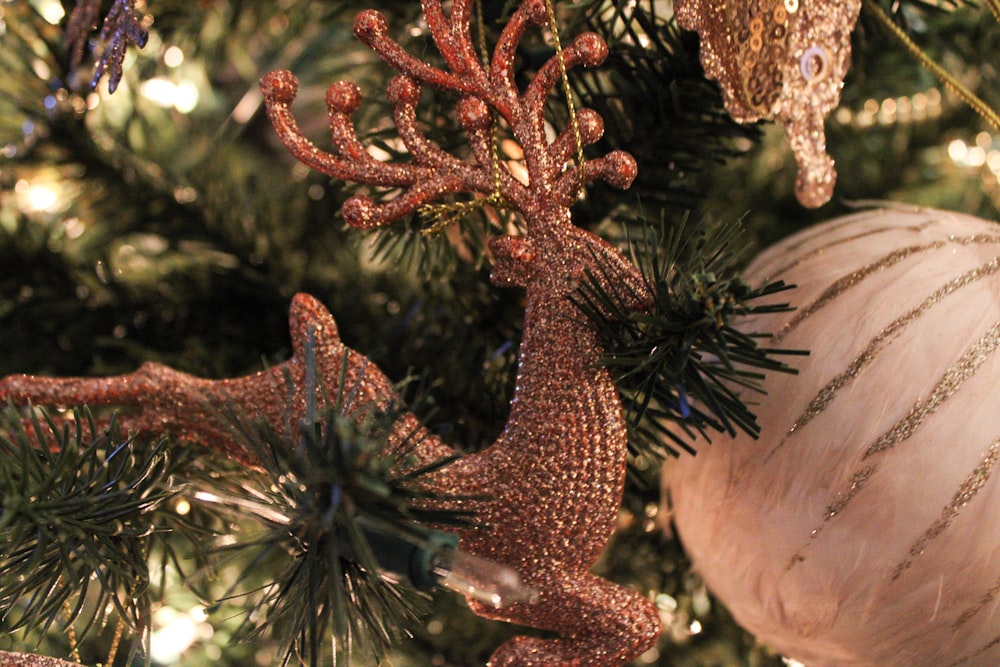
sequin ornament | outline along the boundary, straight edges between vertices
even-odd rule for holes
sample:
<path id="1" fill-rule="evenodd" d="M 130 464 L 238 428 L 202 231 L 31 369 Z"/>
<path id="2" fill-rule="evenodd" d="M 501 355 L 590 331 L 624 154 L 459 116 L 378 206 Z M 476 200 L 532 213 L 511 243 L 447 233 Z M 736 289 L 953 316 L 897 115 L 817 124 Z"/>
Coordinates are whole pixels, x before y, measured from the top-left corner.
<path id="1" fill-rule="evenodd" d="M 440 0 L 421 0 L 425 19 L 446 67 L 441 69 L 407 53 L 390 35 L 386 17 L 370 9 L 355 17 L 354 34 L 398 72 L 386 89 L 399 135 L 410 154 L 410 162 L 388 163 L 375 160 L 358 139 L 351 118 L 362 98 L 354 83 L 335 82 L 326 94 L 334 153 L 323 151 L 302 135 L 289 108 L 297 92 L 297 79 L 288 71 L 270 72 L 261 82 L 269 118 L 289 151 L 306 164 L 337 179 L 394 189 L 395 197 L 381 203 L 361 194 L 348 199 L 343 208 L 344 220 L 359 229 L 387 225 L 449 195 L 470 194 L 520 213 L 526 234 L 497 236 L 490 243 L 494 284 L 524 288 L 526 305 L 516 387 L 506 427 L 493 445 L 435 472 L 428 483 L 450 497 L 489 497 L 475 504 L 480 526 L 460 533 L 462 550 L 511 566 L 537 594 L 536 600 L 495 607 L 469 600 L 476 614 L 555 632 L 556 638 L 514 637 L 495 650 L 489 666 L 567 666 L 610 667 L 624 665 L 652 647 L 661 631 L 657 610 L 643 595 L 589 573 L 614 528 L 623 490 L 626 453 L 626 427 L 616 386 L 599 362 L 602 352 L 594 325 L 568 298 L 588 275 L 605 276 L 607 293 L 620 295 L 623 306 L 639 308 L 648 302 L 648 289 L 640 273 L 611 245 L 572 224 L 570 209 L 583 185 L 598 179 L 626 189 L 637 174 L 634 158 L 620 150 L 582 162 L 582 147 L 596 143 L 604 129 L 599 114 L 584 108 L 572 114 L 574 122 L 552 141 L 547 140 L 543 112 L 548 94 L 564 79 L 566 68 L 600 65 L 608 53 L 604 40 L 594 33 L 580 34 L 543 65 L 523 91 L 515 85 L 514 53 L 528 28 L 555 28 L 551 5 L 542 0 L 526 0 L 511 15 L 485 65 L 470 34 L 474 0 L 453 0 L 448 11 Z M 302 418 L 307 400 L 303 368 L 307 340 L 315 352 L 317 372 L 330 387 L 345 377 L 357 408 L 396 401 L 390 381 L 367 359 L 342 344 L 333 318 L 315 298 L 299 294 L 293 301 L 291 323 L 294 356 L 285 364 L 254 376 L 209 382 L 150 363 L 131 375 L 103 379 L 10 377 L 0 381 L 0 400 L 48 405 L 89 404 L 133 407 L 119 418 L 124 426 L 199 442 L 245 461 L 248 457 L 210 406 L 232 402 L 246 414 L 263 416 L 281 432 Z M 415 114 L 423 84 L 458 94 L 456 114 L 472 152 L 468 159 L 450 154 L 425 137 Z M 416 464 L 437 460 L 454 451 L 420 426 L 412 415 L 403 415 L 389 438 L 388 449 L 420 433 Z M 495 127 L 502 120 L 522 149 L 529 179 L 519 181 L 495 155 Z"/>
<path id="2" fill-rule="evenodd" d="M 818 207 L 831 199 L 836 179 L 834 163 L 826 151 L 824 118 L 838 105 L 844 78 L 850 63 L 850 36 L 862 7 L 859 0 L 678 0 L 674 4 L 677 21 L 684 28 L 698 32 L 701 40 L 701 61 L 707 75 L 720 83 L 726 108 L 734 119 L 742 123 L 774 118 L 784 125 L 798 165 L 796 196 L 806 207 Z"/>

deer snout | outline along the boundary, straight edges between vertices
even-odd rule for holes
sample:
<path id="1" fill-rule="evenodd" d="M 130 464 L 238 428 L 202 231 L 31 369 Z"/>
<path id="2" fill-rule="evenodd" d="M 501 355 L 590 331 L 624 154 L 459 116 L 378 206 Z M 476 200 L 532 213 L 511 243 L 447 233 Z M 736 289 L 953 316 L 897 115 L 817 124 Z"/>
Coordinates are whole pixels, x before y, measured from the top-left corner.
<path id="1" fill-rule="evenodd" d="M 522 236 L 499 236 L 489 241 L 489 248 L 493 256 L 494 265 L 491 275 L 492 282 L 499 286 L 517 286 L 526 287 L 535 272 L 538 261 L 538 253 L 534 243 L 530 238 Z"/>

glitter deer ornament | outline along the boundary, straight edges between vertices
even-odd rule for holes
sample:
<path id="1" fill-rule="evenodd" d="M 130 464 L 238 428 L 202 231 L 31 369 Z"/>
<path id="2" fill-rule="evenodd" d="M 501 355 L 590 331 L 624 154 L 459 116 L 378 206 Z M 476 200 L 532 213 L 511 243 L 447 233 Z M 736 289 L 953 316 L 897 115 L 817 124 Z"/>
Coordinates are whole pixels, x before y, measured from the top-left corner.
<path id="1" fill-rule="evenodd" d="M 480 526 L 460 533 L 463 550 L 511 566 L 538 595 L 534 600 L 496 608 L 469 600 L 476 614 L 555 632 L 558 638 L 514 637 L 495 651 L 489 665 L 610 666 L 625 664 L 653 646 L 661 630 L 657 610 L 644 596 L 589 573 L 613 530 L 623 490 L 626 449 L 626 428 L 616 387 L 599 361 L 602 353 L 595 327 L 570 299 L 582 281 L 595 277 L 627 307 L 641 308 L 649 291 L 640 273 L 611 245 L 572 224 L 569 209 L 584 184 L 600 179 L 624 190 L 637 173 L 634 158 L 619 150 L 583 163 L 582 147 L 596 143 L 604 129 L 598 113 L 585 109 L 571 115 L 575 121 L 550 143 L 545 136 L 544 102 L 569 67 L 599 65 L 607 55 L 607 44 L 596 34 L 581 34 L 544 64 L 522 92 L 515 86 L 513 57 L 527 29 L 547 26 L 555 19 L 544 0 L 526 0 L 511 16 L 500 35 L 488 66 L 481 63 L 471 36 L 472 0 L 453 0 L 449 13 L 439 0 L 421 0 L 427 24 L 448 70 L 438 68 L 410 55 L 388 35 L 387 20 L 377 11 L 362 11 L 355 19 L 354 34 L 398 72 L 387 90 L 400 137 L 412 159 L 404 164 L 374 160 L 357 138 L 351 118 L 361 101 L 360 89 L 348 82 L 333 83 L 326 94 L 334 153 L 322 151 L 302 135 L 290 111 L 298 83 L 290 72 L 270 72 L 261 82 L 269 118 L 288 149 L 302 162 L 336 179 L 400 190 L 397 196 L 380 204 L 361 194 L 348 199 L 343 208 L 344 220 L 359 229 L 387 225 L 449 194 L 474 193 L 521 213 L 526 233 L 495 237 L 490 243 L 495 285 L 524 287 L 526 303 L 516 387 L 506 427 L 493 445 L 434 472 L 428 484 L 447 495 L 489 497 L 475 504 Z M 391 382 L 362 355 L 342 345 L 334 319 L 316 299 L 300 294 L 293 299 L 290 321 L 294 356 L 284 364 L 259 374 L 231 380 L 205 381 L 150 362 L 131 375 L 99 379 L 12 376 L 0 381 L 0 400 L 48 405 L 91 404 L 133 408 L 118 418 L 125 427 L 202 443 L 239 460 L 253 463 L 216 408 L 228 403 L 287 432 L 303 419 L 307 402 L 306 354 L 314 354 L 316 374 L 330 387 L 344 378 L 352 392 L 351 411 L 396 402 Z M 471 148 L 471 160 L 463 160 L 434 145 L 420 130 L 415 115 L 423 84 L 458 94 L 456 113 Z M 419 439 L 414 464 L 427 463 L 455 453 L 405 413 L 395 425 L 386 448 Z M 493 146 L 495 118 L 500 117 L 522 149 L 529 181 L 521 183 L 496 157 Z"/>

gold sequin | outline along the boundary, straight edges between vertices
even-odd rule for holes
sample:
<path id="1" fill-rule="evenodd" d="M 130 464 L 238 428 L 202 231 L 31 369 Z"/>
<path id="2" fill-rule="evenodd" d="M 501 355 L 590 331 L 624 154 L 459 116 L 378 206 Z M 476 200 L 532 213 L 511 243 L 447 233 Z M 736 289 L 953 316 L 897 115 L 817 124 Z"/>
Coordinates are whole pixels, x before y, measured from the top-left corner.
<path id="1" fill-rule="evenodd" d="M 681 27 L 699 32 L 701 39 L 701 59 L 707 75 L 720 81 L 727 110 L 740 123 L 774 118 L 785 126 L 799 169 L 795 192 L 802 203 L 810 207 L 820 206 L 831 198 L 836 177 L 833 162 L 826 152 L 824 119 L 839 103 L 843 80 L 850 63 L 850 34 L 860 12 L 861 0 L 842 0 L 801 4 L 796 0 L 785 0 L 781 3 L 756 3 L 749 0 L 676 0 L 675 15 Z"/>

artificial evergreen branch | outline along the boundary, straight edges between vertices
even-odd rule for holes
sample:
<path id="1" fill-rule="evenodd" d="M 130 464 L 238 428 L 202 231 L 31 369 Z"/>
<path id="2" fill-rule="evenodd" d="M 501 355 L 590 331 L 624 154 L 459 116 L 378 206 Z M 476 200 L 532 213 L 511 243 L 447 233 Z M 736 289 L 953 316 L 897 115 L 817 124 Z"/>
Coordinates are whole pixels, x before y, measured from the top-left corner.
<path id="1" fill-rule="evenodd" d="M 690 33 L 682 33 L 669 13 L 655 0 L 641 0 L 635 3 L 589 2 L 577 9 L 573 19 L 606 38 L 610 54 L 601 70 L 573 71 L 571 78 L 574 91 L 585 106 L 595 109 L 605 120 L 605 134 L 599 143 L 600 149 L 624 149 L 633 154 L 638 164 L 638 176 L 631 189 L 638 202 L 682 212 L 697 206 L 704 192 L 697 176 L 729 158 L 737 156 L 760 137 L 760 128 L 735 122 L 724 109 L 718 86 L 706 79 L 697 56 L 697 42 Z M 601 198 L 599 190 L 590 194 L 587 215 L 597 222 L 622 205 L 620 196 Z M 551 113 L 558 114 L 560 104 L 551 104 Z"/>
<path id="2" fill-rule="evenodd" d="M 152 540 L 157 534 L 157 511 L 176 491 L 170 484 L 174 466 L 161 441 L 148 449 L 137 446 L 134 440 L 122 436 L 113 419 L 107 429 L 100 431 L 88 413 L 76 412 L 69 424 L 44 415 L 45 429 L 36 412 L 29 426 L 37 438 L 28 435 L 17 412 L 11 409 L 4 412 L 4 429 L 0 431 L 0 456 L 6 462 L 0 468 L 0 614 L 7 632 L 46 633 L 54 626 L 73 627 L 81 640 L 113 614 L 124 620 L 138 637 L 146 636 L 150 627 L 151 595 L 147 562 Z"/>
<path id="3" fill-rule="evenodd" d="M 418 600 L 411 592 L 427 583 L 398 581 L 412 575 L 403 562 L 390 579 L 380 576 L 388 563 L 397 564 L 399 552 L 428 542 L 433 532 L 426 526 L 469 526 L 475 517 L 468 511 L 451 511 L 448 500 L 422 485 L 422 478 L 450 464 L 449 458 L 413 467 L 406 456 L 423 436 L 414 431 L 392 454 L 383 453 L 384 445 L 400 415 L 396 408 L 354 410 L 355 386 L 346 386 L 343 376 L 322 410 L 310 403 L 297 439 L 280 434 L 270 425 L 231 411 L 231 420 L 249 452 L 264 465 L 267 475 L 229 481 L 214 475 L 197 484 L 193 499 L 226 508 L 244 524 L 248 518 L 260 524 L 260 533 L 251 540 L 222 548 L 232 556 L 251 554 L 237 585 L 253 579 L 261 564 L 278 573 L 255 595 L 245 595 L 247 618 L 238 635 L 249 642 L 268 634 L 282 638 L 283 665 L 295 659 L 316 667 L 332 636 L 336 650 L 350 662 L 354 644 L 360 640 L 379 659 L 417 621 Z M 318 386 L 314 354 L 307 347 L 306 380 L 314 384 L 308 395 L 326 395 L 326 388 Z"/>
<path id="4" fill-rule="evenodd" d="M 764 372 L 796 372 L 775 357 L 805 352 L 762 347 L 759 338 L 735 329 L 734 321 L 747 315 L 791 310 L 788 304 L 754 305 L 755 300 L 790 288 L 780 281 L 752 289 L 737 273 L 738 224 L 720 224 L 693 230 L 685 223 L 658 233 L 646 222 L 643 237 L 633 245 L 634 259 L 645 277 L 654 303 L 642 312 L 630 312 L 615 306 L 623 297 L 601 286 L 616 283 L 605 276 L 591 276 L 575 298 L 579 307 L 598 324 L 606 349 L 604 362 L 615 374 L 630 426 L 630 448 L 633 454 L 647 454 L 660 459 L 665 454 L 678 455 L 680 449 L 695 453 L 691 440 L 696 433 L 708 438 L 711 431 L 733 433 L 738 429 L 756 437 L 760 430 L 746 396 L 739 393 L 740 387 L 757 392 Z"/>

